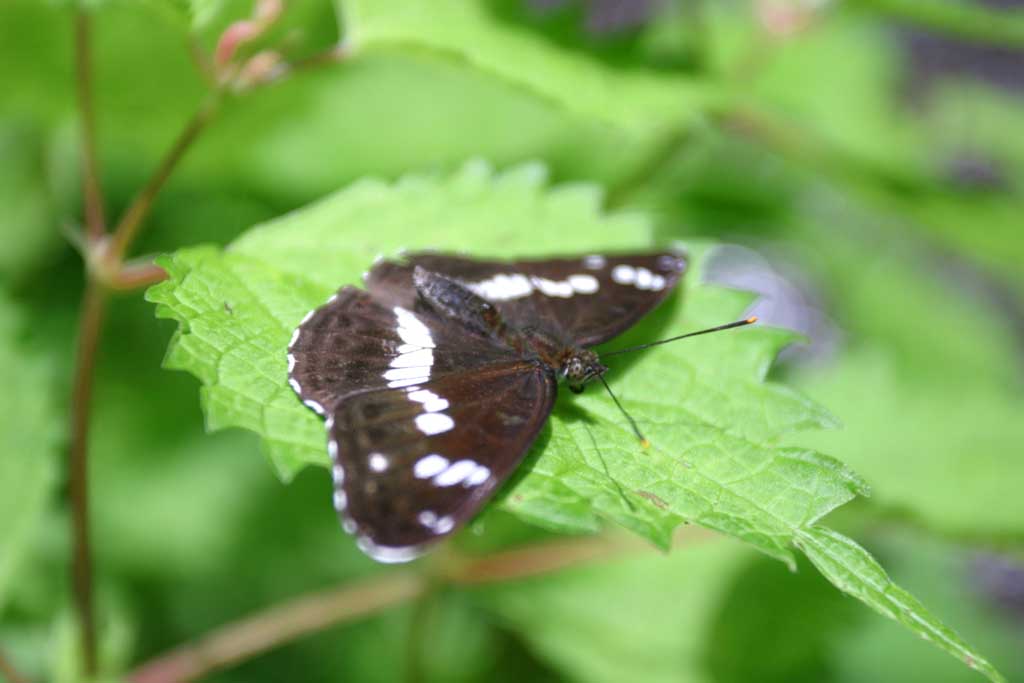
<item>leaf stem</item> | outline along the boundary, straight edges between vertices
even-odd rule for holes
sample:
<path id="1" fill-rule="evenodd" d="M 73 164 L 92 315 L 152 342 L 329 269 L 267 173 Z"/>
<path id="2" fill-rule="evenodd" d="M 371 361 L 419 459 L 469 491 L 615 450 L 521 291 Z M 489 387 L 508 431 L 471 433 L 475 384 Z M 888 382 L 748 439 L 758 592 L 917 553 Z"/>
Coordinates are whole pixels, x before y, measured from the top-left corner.
<path id="1" fill-rule="evenodd" d="M 93 99 L 92 73 L 91 18 L 79 2 L 75 12 L 75 64 L 77 99 L 81 131 L 81 151 L 82 183 L 86 229 L 90 240 L 97 240 L 104 234 L 106 227 L 96 151 L 95 122 L 95 113 Z"/>
<path id="2" fill-rule="evenodd" d="M 82 301 L 71 402 L 69 464 L 69 488 L 71 507 L 73 544 L 72 571 L 73 596 L 78 616 L 85 673 L 91 677 L 97 671 L 96 634 L 93 599 L 92 561 L 89 528 L 88 475 L 88 442 L 93 384 L 97 350 L 101 333 L 107 294 L 102 286 L 90 276 L 87 281 Z"/>
<path id="3" fill-rule="evenodd" d="M 219 628 L 193 644 L 188 644 L 148 662 L 130 674 L 127 679 L 135 683 L 182 683 L 195 680 L 213 671 L 248 658 L 306 634 L 405 602 L 419 596 L 425 588 L 425 581 L 414 573 L 400 570 L 336 589 L 310 594 Z"/>
<path id="4" fill-rule="evenodd" d="M 140 262 L 124 264 L 111 278 L 107 285 L 113 289 L 127 291 L 139 289 L 163 281 L 167 276 L 164 270 L 151 261 L 140 261 Z"/>
<path id="5" fill-rule="evenodd" d="M 200 106 L 181 132 L 149 180 L 138 193 L 118 223 L 105 256 L 110 264 L 120 264 L 127 250 L 137 235 L 152 206 L 153 202 L 171 174 L 192 144 L 217 112 L 220 101 L 220 93 L 215 91 Z"/>
<path id="6" fill-rule="evenodd" d="M 446 558 L 429 572 L 415 573 L 405 570 L 394 571 L 339 588 L 306 595 L 221 627 L 192 644 L 186 644 L 144 663 L 126 677 L 133 683 L 184 683 L 203 677 L 216 670 L 245 660 L 310 633 L 416 599 L 427 597 L 443 583 L 471 586 L 524 578 L 621 555 L 625 552 L 650 550 L 650 546 L 634 538 L 601 536 L 548 542 L 478 558 Z M 688 526 L 675 536 L 676 544 L 700 542 L 717 536 L 712 532 Z"/>

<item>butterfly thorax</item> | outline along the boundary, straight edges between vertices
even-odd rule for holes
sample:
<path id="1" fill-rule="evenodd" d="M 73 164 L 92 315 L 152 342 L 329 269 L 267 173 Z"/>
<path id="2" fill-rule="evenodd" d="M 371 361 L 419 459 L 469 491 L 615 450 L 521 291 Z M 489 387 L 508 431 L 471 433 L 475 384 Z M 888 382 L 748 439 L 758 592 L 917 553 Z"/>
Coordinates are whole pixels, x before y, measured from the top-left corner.
<path id="1" fill-rule="evenodd" d="M 604 373 L 606 369 L 600 362 L 595 352 L 577 346 L 568 341 L 556 330 L 536 326 L 520 329 L 508 324 L 494 305 L 453 278 L 416 266 L 413 276 L 414 284 L 423 302 L 437 313 L 457 321 L 469 329 L 492 337 L 513 348 L 525 358 L 539 361 L 558 378 L 564 379 L 573 393 L 580 393 L 585 383 Z"/>

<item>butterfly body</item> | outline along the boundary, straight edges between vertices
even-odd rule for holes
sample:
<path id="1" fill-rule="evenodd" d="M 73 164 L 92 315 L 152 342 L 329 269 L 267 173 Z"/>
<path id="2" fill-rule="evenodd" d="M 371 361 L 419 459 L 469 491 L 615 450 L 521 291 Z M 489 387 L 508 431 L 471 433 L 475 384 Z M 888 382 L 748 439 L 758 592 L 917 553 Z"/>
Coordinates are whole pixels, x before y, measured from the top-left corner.
<path id="1" fill-rule="evenodd" d="M 382 561 L 407 561 L 466 523 L 519 464 L 552 411 L 560 378 L 575 392 L 606 370 L 591 347 L 621 332 L 660 302 L 673 288 L 686 266 L 677 254 L 665 253 L 510 262 L 481 261 L 425 252 L 377 264 L 366 277 L 366 290 L 346 286 L 299 325 L 289 347 L 289 382 L 306 405 L 325 416 L 335 487 L 335 505 L 345 527 L 368 555 Z"/>

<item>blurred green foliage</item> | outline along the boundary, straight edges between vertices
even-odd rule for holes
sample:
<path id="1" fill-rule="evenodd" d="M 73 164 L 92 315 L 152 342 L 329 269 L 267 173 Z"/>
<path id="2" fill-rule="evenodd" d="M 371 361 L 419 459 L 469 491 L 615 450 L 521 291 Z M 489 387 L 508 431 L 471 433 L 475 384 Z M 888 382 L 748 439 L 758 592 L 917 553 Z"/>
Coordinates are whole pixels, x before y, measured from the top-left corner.
<path id="1" fill-rule="evenodd" d="M 706 238 L 752 246 L 808 292 L 834 335 L 808 330 L 815 354 L 791 354 L 771 374 L 802 389 L 840 418 L 843 429 L 787 434 L 779 445 L 809 447 L 837 457 L 870 482 L 875 495 L 832 514 L 827 522 L 870 548 L 894 577 L 1014 681 L 1024 676 L 1023 625 L 1008 598 L 978 579 L 977 565 L 993 547 L 1020 563 L 1024 316 L 1024 202 L 1024 108 L 1019 90 L 997 87 L 971 71 L 924 73 L 908 57 L 913 22 L 939 28 L 946 1 L 833 3 L 793 34 L 780 33 L 766 2 L 665 3 L 654 19 L 612 34 L 586 30 L 602 3 L 478 2 L 437 2 L 436 20 L 391 2 L 340 2 L 354 56 L 229 100 L 159 196 L 136 252 L 144 254 L 233 240 L 249 227 L 309 203 L 358 179 L 453 171 L 475 156 L 502 168 L 542 159 L 557 182 L 583 181 L 608 187 L 611 201 L 652 215 L 658 240 Z M 401 681 L 417 661 L 421 681 L 618 680 L 640 671 L 652 681 L 972 681 L 979 675 L 842 597 L 806 562 L 794 573 L 723 536 L 660 553 L 642 553 L 489 587 L 441 589 L 427 601 L 315 633 L 207 680 Z M 93 517 L 103 668 L 112 678 L 162 651 L 275 602 L 381 572 L 337 530 L 326 475 L 313 467 L 282 487 L 249 432 L 205 433 L 195 379 L 159 368 L 175 324 L 153 319 L 153 307 L 134 292 L 113 299 L 98 367 L 92 446 Z M 72 54 L 72 13 L 66 1 L 10 0 L 0 7 L 0 201 L 0 289 L 0 365 L 6 382 L 0 444 L 0 652 L 35 680 L 79 680 L 68 586 L 68 513 L 61 466 L 82 267 L 69 236 L 81 222 Z M 93 9 L 99 158 L 109 215 L 122 211 L 208 89 L 188 45 L 209 51 L 223 27 L 250 12 L 248 2 L 95 0 Z M 289 15 L 291 29 L 247 50 L 283 44 L 288 59 L 315 53 L 339 34 L 330 3 L 305 2 Z M 485 514 L 462 543 L 469 552 L 525 543 L 548 535 L 496 509 Z M 1009 42 L 1014 22 L 988 34 L 973 20 L 969 33 Z"/>

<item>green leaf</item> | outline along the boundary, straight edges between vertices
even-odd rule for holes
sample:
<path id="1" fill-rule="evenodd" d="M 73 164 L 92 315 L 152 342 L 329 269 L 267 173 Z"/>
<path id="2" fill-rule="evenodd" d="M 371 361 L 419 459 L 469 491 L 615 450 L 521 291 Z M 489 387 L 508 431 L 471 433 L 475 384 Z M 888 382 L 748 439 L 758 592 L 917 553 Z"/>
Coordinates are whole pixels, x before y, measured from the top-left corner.
<path id="1" fill-rule="evenodd" d="M 870 545 L 872 552 L 884 558 L 888 574 L 902 584 L 911 586 L 918 597 L 957 624 L 960 631 L 982 646 L 1009 681 L 1024 680 L 1024 658 L 1020 657 L 1019 629 L 1006 627 L 1014 617 L 1013 602 L 1008 593 L 998 593 L 999 579 L 994 579 L 992 572 L 1009 569 L 991 556 L 957 543 L 951 543 L 910 529 L 890 527 L 871 534 Z M 976 674 L 965 668 L 950 669 L 948 659 L 926 641 L 906 638 L 897 623 L 888 620 L 869 619 L 860 621 L 858 630 L 846 632 L 841 642 L 835 643 L 833 656 L 829 658 L 836 673 L 829 680 L 847 683 L 890 680 L 898 681 L 917 680 L 950 683 L 971 683 L 977 680 Z M 1011 556 L 1003 556 L 1001 562 L 1013 562 Z M 1010 589 L 1011 583 L 1005 583 L 1003 588 Z"/>
<path id="2" fill-rule="evenodd" d="M 993 681 L 1004 680 L 991 664 L 979 656 L 954 632 L 930 614 L 918 600 L 894 583 L 869 553 L 853 541 L 834 531 L 818 526 L 813 526 L 799 531 L 795 542 L 822 573 L 837 587 L 860 600 L 881 614 L 903 625 L 923 638 L 962 660 L 967 666 L 980 672 Z"/>
<path id="3" fill-rule="evenodd" d="M 287 479 L 306 463 L 327 464 L 323 421 L 301 405 L 287 384 L 286 347 L 295 325 L 343 284 L 355 282 L 377 253 L 392 254 L 399 248 L 471 249 L 481 255 L 580 253 L 650 246 L 650 224 L 641 214 L 601 214 L 599 191 L 583 184 L 547 191 L 543 169 L 530 164 L 496 176 L 485 165 L 473 162 L 451 177 L 409 177 L 392 186 L 368 179 L 302 210 L 251 230 L 222 251 L 211 247 L 185 249 L 161 261 L 170 278 L 147 292 L 159 315 L 181 323 L 167 355 L 166 366 L 190 371 L 202 381 L 202 398 L 209 428 L 244 427 L 260 434 L 277 469 Z M 557 530 L 595 530 L 603 520 L 615 521 L 662 547 L 669 547 L 672 530 L 688 520 L 733 536 L 792 566 L 791 546 L 826 513 L 866 490 L 864 483 L 836 460 L 806 449 L 777 447 L 778 439 L 794 430 L 830 426 L 833 418 L 797 393 L 763 379 L 777 350 L 793 336 L 775 329 L 750 329 L 663 347 L 613 366 L 610 378 L 653 445 L 642 448 L 608 398 L 596 391 L 560 402 L 540 439 L 498 504 L 523 518 Z M 706 246 L 693 245 L 685 289 L 685 313 L 677 297 L 622 339 L 623 343 L 721 322 L 741 315 L 749 296 L 701 284 L 701 265 Z"/>
<path id="4" fill-rule="evenodd" d="M 0 373 L 4 378 L 4 390 L 0 395 L 0 611 L 11 588 L 10 581 L 20 562 L 31 547 L 35 532 L 57 483 L 56 452 L 61 431 L 59 417 L 52 403 L 52 374 L 44 361 L 18 341 L 21 330 L 21 318 L 15 306 L 6 296 L 0 296 Z"/>
<path id="5" fill-rule="evenodd" d="M 429 3 L 411 3 L 400 0 L 354 0 L 343 4 L 348 28 L 346 38 L 355 50 L 397 49 L 408 52 L 428 51 L 452 58 L 527 90 L 574 113 L 631 129 L 676 128 L 693 122 L 710 99 L 709 90 L 684 75 L 637 66 L 616 68 L 603 64 L 587 54 L 569 50 L 546 39 L 522 23 L 500 17 L 491 3 L 474 0 L 436 0 Z"/>

